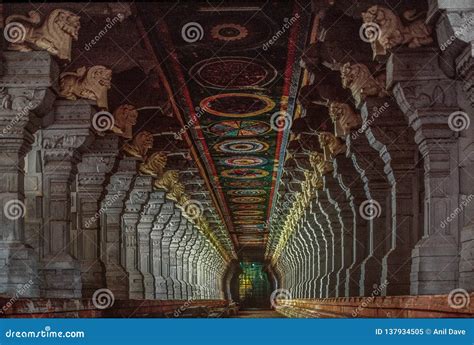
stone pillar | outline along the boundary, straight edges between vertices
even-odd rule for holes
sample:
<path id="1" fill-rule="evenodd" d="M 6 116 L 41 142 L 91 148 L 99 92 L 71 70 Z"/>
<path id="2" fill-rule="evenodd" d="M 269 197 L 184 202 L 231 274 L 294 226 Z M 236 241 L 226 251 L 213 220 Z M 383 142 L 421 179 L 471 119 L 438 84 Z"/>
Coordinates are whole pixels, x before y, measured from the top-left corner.
<path id="1" fill-rule="evenodd" d="M 175 249 L 171 247 L 171 243 L 174 237 L 180 226 L 181 220 L 181 211 L 174 206 L 174 212 L 169 223 L 168 223 L 164 229 L 161 245 L 162 259 L 162 273 L 164 277 L 166 282 L 167 292 L 167 299 L 172 300 L 176 298 L 174 297 L 180 295 L 177 289 L 178 283 L 176 279 L 176 267 L 175 263 L 176 258 L 174 253 Z"/>
<path id="2" fill-rule="evenodd" d="M 381 247 L 383 256 L 382 275 L 378 283 L 383 287 L 382 294 L 391 295 L 408 295 L 410 291 L 411 250 L 420 237 L 413 234 L 418 230 L 414 223 L 417 219 L 418 211 L 417 194 L 415 169 L 417 152 L 414 140 L 414 132 L 408 125 L 406 120 L 396 105 L 389 99 L 377 98 L 367 98 L 362 110 L 362 117 L 365 122 L 373 122 L 366 130 L 365 134 L 370 144 L 384 162 L 383 172 L 390 187 L 389 198 L 386 204 L 386 210 L 380 210 L 387 213 L 387 220 L 386 224 L 389 231 L 386 236 L 381 237 L 382 241 L 373 245 Z M 379 114 L 377 119 L 373 119 L 373 112 L 369 109 L 374 109 Z M 383 232 L 383 228 L 375 230 Z"/>
<path id="3" fill-rule="evenodd" d="M 409 125 L 415 130 L 415 140 L 424 159 L 425 175 L 425 206 L 424 235 L 412 252 L 411 294 L 437 294 L 448 293 L 457 286 L 458 267 L 458 219 L 447 222 L 451 213 L 459 206 L 459 184 L 458 151 L 455 131 L 451 130 L 448 124 L 450 114 L 459 110 L 457 86 L 459 82 L 449 79 L 438 66 L 437 52 L 428 48 L 414 50 L 400 49 L 389 58 L 388 65 L 387 86 L 391 88 L 400 108 L 408 119 Z"/>
<path id="4" fill-rule="evenodd" d="M 189 299 L 192 295 L 191 289 L 188 281 L 188 269 L 187 267 L 188 263 L 186 260 L 186 251 L 189 245 L 192 240 L 192 223 L 186 219 L 183 225 L 184 227 L 183 235 L 181 236 L 176 253 L 177 261 L 177 278 L 181 286 L 181 294 L 183 299 Z"/>
<path id="5" fill-rule="evenodd" d="M 24 218 L 25 214 L 24 199 L 24 158 L 34 141 L 33 135 L 41 123 L 48 125 L 52 120 L 52 114 L 48 115 L 41 120 L 42 116 L 48 114 L 54 101 L 54 95 L 50 88 L 56 88 L 56 81 L 58 77 L 58 67 L 51 57 L 47 52 L 3 52 L 2 73 L 0 80 L 1 96 L 0 117 L 0 200 L 2 207 L 0 222 L 0 294 L 15 296 L 19 290 L 23 291 L 22 297 L 39 297 L 38 268 L 38 258 L 33 249 L 25 241 Z"/>
<path id="6" fill-rule="evenodd" d="M 155 299 L 165 300 L 168 299 L 167 281 L 166 281 L 168 270 L 165 270 L 165 266 L 168 265 L 168 257 L 166 257 L 167 253 L 163 251 L 163 241 L 165 229 L 171 221 L 174 214 L 174 203 L 170 201 L 166 201 L 163 205 L 153 224 L 153 228 L 151 233 L 153 262 L 152 263 L 152 270 L 155 281 Z"/>
<path id="7" fill-rule="evenodd" d="M 165 192 L 160 190 L 156 190 L 150 193 L 148 202 L 143 209 L 138 225 L 137 225 L 139 241 L 139 255 L 138 262 L 140 271 L 143 276 L 144 288 L 144 295 L 145 299 L 155 299 L 155 280 L 152 269 L 154 257 L 153 254 L 153 240 L 151 236 L 153 229 L 153 224 L 160 212 L 165 200 Z"/>
<path id="8" fill-rule="evenodd" d="M 193 278 L 192 255 L 192 251 L 198 239 L 198 232 L 196 228 L 192 223 L 188 223 L 188 229 L 187 236 L 189 236 L 189 240 L 186 244 L 184 252 L 183 263 L 183 279 L 185 280 L 187 288 L 187 294 L 188 298 L 195 296 L 195 288 L 193 284 Z"/>
<path id="9" fill-rule="evenodd" d="M 379 285 L 382 269 L 383 245 L 385 239 L 388 235 L 386 219 L 387 210 L 386 199 L 390 192 L 389 186 L 384 178 L 384 168 L 383 161 L 368 143 L 362 129 L 346 137 L 347 149 L 347 157 L 352 161 L 352 165 L 346 173 L 344 179 L 344 183 L 349 186 L 353 197 L 351 204 L 356 214 L 354 232 L 353 262 L 349 272 L 351 276 L 346 296 L 357 296 L 370 295 L 374 288 L 375 284 Z"/>
<path id="10" fill-rule="evenodd" d="M 137 172 L 137 167 L 138 159 L 129 157 L 125 157 L 120 160 L 111 177 L 106 189 L 106 194 L 101 203 L 100 221 L 101 227 L 101 260 L 105 264 L 107 288 L 113 292 L 116 299 L 129 299 L 129 277 L 125 268 L 124 247 L 123 237 L 121 228 L 122 222 L 121 217 L 125 207 L 124 203 L 131 187 L 131 184 Z"/>
<path id="11" fill-rule="evenodd" d="M 44 216 L 47 220 L 43 227 L 42 259 L 41 268 L 43 283 L 41 287 L 41 293 L 44 297 L 59 298 L 80 298 L 82 292 L 80 263 L 71 254 L 71 185 L 77 172 L 77 164 L 81 159 L 82 152 L 94 139 L 94 135 L 91 129 L 91 118 L 97 112 L 90 102 L 82 100 L 72 102 L 61 100 L 54 103 L 54 112 L 55 120 L 53 124 L 42 130 L 42 138 L 44 202 L 43 206 Z"/>
<path id="12" fill-rule="evenodd" d="M 131 190 L 125 203 L 125 210 L 122 216 L 122 233 L 124 234 L 125 256 L 125 267 L 129 276 L 129 295 L 131 299 L 140 299 L 144 298 L 144 277 L 138 268 L 141 255 L 141 251 L 148 251 L 140 243 L 138 231 L 138 224 L 145 205 L 149 199 L 149 195 L 152 190 L 153 180 L 152 176 L 146 176 L 138 175 L 135 179 Z M 146 241 L 142 244 L 146 246 Z"/>
<path id="13" fill-rule="evenodd" d="M 177 226 L 176 230 L 172 236 L 171 241 L 169 245 L 170 269 L 170 276 L 172 280 L 172 289 L 174 293 L 173 299 L 184 299 L 182 290 L 185 286 L 182 280 L 182 259 L 178 253 L 180 245 L 183 240 L 187 227 L 187 221 L 183 216 L 181 211 L 176 211 L 180 217 L 177 221 Z"/>
<path id="14" fill-rule="evenodd" d="M 116 163 L 118 158 L 120 145 L 119 138 L 114 135 L 107 135 L 96 139 L 82 157 L 82 162 L 78 164 L 77 185 L 77 221 L 78 227 L 77 250 L 78 259 L 81 265 L 82 289 L 82 297 L 91 297 L 96 290 L 106 286 L 105 275 L 105 267 L 99 256 L 100 250 L 100 229 L 99 225 L 100 215 L 104 210 L 101 207 L 101 201 L 105 193 L 105 186 L 112 170 Z"/>

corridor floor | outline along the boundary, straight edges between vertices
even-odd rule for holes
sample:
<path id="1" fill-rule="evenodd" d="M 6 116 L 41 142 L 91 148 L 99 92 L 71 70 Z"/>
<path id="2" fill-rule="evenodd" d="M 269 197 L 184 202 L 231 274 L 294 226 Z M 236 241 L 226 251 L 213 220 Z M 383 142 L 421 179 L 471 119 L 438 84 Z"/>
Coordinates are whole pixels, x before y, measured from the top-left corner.
<path id="1" fill-rule="evenodd" d="M 283 318 L 286 317 L 273 310 L 260 310 L 256 309 L 254 310 L 241 310 L 236 317 L 237 318 Z"/>

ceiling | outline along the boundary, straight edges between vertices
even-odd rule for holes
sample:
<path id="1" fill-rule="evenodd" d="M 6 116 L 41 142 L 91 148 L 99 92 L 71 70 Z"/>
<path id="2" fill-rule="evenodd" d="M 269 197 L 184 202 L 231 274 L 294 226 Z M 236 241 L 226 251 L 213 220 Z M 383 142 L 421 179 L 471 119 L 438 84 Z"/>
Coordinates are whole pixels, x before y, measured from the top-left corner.
<path id="1" fill-rule="evenodd" d="M 183 130 L 189 134 L 202 162 L 204 175 L 210 185 L 225 225 L 233 240 L 236 251 L 241 258 L 258 256 L 263 257 L 268 231 L 267 222 L 271 215 L 276 195 L 275 191 L 281 178 L 285 149 L 288 141 L 290 125 L 296 115 L 296 94 L 301 77 L 300 61 L 302 49 L 306 43 L 310 20 L 310 8 L 303 8 L 297 1 L 291 2 L 243 3 L 232 2 L 214 7 L 208 4 L 187 6 L 172 4 L 137 4 L 138 11 L 155 52 L 164 68 L 180 110 L 180 122 L 185 125 Z"/>

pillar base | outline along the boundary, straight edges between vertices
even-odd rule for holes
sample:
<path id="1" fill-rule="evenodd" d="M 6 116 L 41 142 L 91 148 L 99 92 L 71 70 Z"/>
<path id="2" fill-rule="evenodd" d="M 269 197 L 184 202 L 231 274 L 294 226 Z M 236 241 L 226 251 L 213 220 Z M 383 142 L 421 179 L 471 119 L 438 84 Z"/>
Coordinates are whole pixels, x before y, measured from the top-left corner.
<path id="1" fill-rule="evenodd" d="M 42 278 L 41 291 L 41 296 L 47 298 L 81 298 L 82 291 L 81 274 L 81 269 L 80 264 L 77 260 L 66 254 L 61 254 L 63 255 L 50 256 L 45 257 L 41 265 L 40 274 Z"/>
<path id="2" fill-rule="evenodd" d="M 147 299 L 154 299 L 155 297 L 155 286 L 154 277 L 149 273 L 141 273 L 143 274 L 144 294 L 144 298 Z"/>
<path id="3" fill-rule="evenodd" d="M 381 279 L 382 264 L 379 259 L 371 255 L 365 259 L 361 266 L 361 273 L 359 282 L 360 288 L 360 292 L 359 290 L 361 296 L 371 296 L 378 287 Z"/>
<path id="4" fill-rule="evenodd" d="M 14 241 L 0 241 L 0 295 L 5 295 L 11 297 L 40 297 L 40 292 L 38 278 L 38 264 L 37 255 L 31 247 L 20 242 Z"/>
<path id="5" fill-rule="evenodd" d="M 383 259 L 383 263 L 382 276 L 379 285 L 384 287 L 382 291 L 384 295 L 389 296 L 406 295 L 410 295 L 410 285 L 411 263 L 410 255 L 407 251 L 408 248 L 402 248 L 398 247 L 386 255 Z"/>
<path id="6" fill-rule="evenodd" d="M 129 296 L 130 299 L 143 299 L 144 297 L 144 288 L 143 275 L 138 271 L 129 271 Z"/>
<path id="7" fill-rule="evenodd" d="M 474 228 L 474 224 L 466 226 L 462 229 L 460 238 L 461 240 L 461 251 L 459 269 L 459 287 L 464 289 L 468 291 L 474 291 Z"/>
<path id="8" fill-rule="evenodd" d="M 97 261 L 83 260 L 80 261 L 81 265 L 82 293 L 82 297 L 87 298 L 92 297 L 95 291 L 102 288 L 106 285 L 105 282 L 104 269 L 103 264 Z"/>
<path id="9" fill-rule="evenodd" d="M 120 266 L 114 266 L 113 270 L 106 267 L 106 285 L 109 290 L 111 290 L 114 295 L 115 299 L 129 299 L 129 277 L 127 272 Z"/>
<path id="10" fill-rule="evenodd" d="M 449 235 L 432 234 L 427 237 L 422 238 L 415 247 L 412 252 L 412 265 L 410 278 L 411 282 L 411 287 L 410 292 L 412 295 L 435 294 L 443 294 L 448 293 L 457 287 L 458 257 L 457 243 L 453 237 Z"/>
<path id="11" fill-rule="evenodd" d="M 167 300 L 168 298 L 167 287 L 165 278 L 162 276 L 155 276 L 155 298 L 158 299 L 163 300 Z"/>

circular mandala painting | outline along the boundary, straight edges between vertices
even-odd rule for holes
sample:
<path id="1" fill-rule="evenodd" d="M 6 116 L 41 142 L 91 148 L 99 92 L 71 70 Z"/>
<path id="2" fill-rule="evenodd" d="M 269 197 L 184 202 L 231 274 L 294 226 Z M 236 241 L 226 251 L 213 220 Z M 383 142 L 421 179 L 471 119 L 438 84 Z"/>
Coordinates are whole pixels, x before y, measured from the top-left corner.
<path id="1" fill-rule="evenodd" d="M 263 195 L 267 192 L 265 190 L 261 189 L 240 189 L 242 190 L 236 189 L 238 190 L 230 190 L 226 193 L 229 195 L 234 196 L 252 196 Z"/>
<path id="2" fill-rule="evenodd" d="M 248 29 L 240 24 L 232 23 L 223 23 L 225 24 L 220 24 L 213 27 L 211 31 L 212 38 L 224 41 L 233 41 L 242 39 L 248 36 Z"/>
<path id="3" fill-rule="evenodd" d="M 240 169 L 234 169 L 224 170 L 221 172 L 221 176 L 229 178 L 240 179 L 251 179 L 262 178 L 269 175 L 267 174 L 270 174 L 266 171 L 261 169 L 252 169 L 242 168 Z"/>
<path id="4" fill-rule="evenodd" d="M 262 181 L 258 181 L 254 180 L 256 181 L 230 181 L 226 182 L 226 185 L 230 187 L 245 188 L 251 188 L 260 187 L 264 186 L 264 183 Z"/>
<path id="5" fill-rule="evenodd" d="M 225 165 L 233 167 L 252 167 L 257 166 L 264 165 L 268 163 L 268 160 L 264 158 L 248 156 L 233 156 L 235 157 L 226 158 L 221 160 L 220 163 L 223 165 Z"/>
<path id="6" fill-rule="evenodd" d="M 242 204 L 249 203 L 259 203 L 264 201 L 265 199 L 262 197 L 257 197 L 243 196 L 241 197 L 235 197 L 231 199 L 231 202 L 236 203 L 244 203 Z"/>
<path id="7" fill-rule="evenodd" d="M 236 205 L 232 205 L 231 208 L 234 209 L 261 209 L 265 209 L 266 206 L 261 204 L 247 204 L 249 205 L 242 204 L 238 204 Z"/>
<path id="8" fill-rule="evenodd" d="M 239 215 L 263 215 L 264 213 L 264 211 L 258 210 L 238 210 L 234 212 L 234 214 Z"/>
<path id="9" fill-rule="evenodd" d="M 275 79 L 277 75 L 275 68 L 266 62 L 244 57 L 218 57 L 200 61 L 191 68 L 189 73 L 197 83 L 204 87 L 227 90 L 248 88 L 249 87 L 264 87 Z"/>
<path id="10" fill-rule="evenodd" d="M 238 118 L 256 116 L 263 114 L 272 110 L 275 106 L 275 102 L 268 97 L 255 94 L 245 93 L 227 93 L 223 94 L 219 94 L 208 97 L 201 101 L 200 104 L 201 109 L 212 115 L 227 117 L 236 117 Z"/>
<path id="11" fill-rule="evenodd" d="M 255 220 L 238 220 L 240 221 L 235 221 L 234 224 L 261 224 L 261 221 Z"/>
<path id="12" fill-rule="evenodd" d="M 269 144 L 263 142 L 256 139 L 238 140 L 239 139 L 229 139 L 214 145 L 214 149 L 219 152 L 232 153 L 256 153 L 265 151 L 269 149 Z"/>
<path id="13" fill-rule="evenodd" d="M 271 129 L 270 125 L 264 122 L 260 121 L 231 120 L 223 121 L 214 124 L 209 127 L 208 131 L 218 136 L 227 137 L 232 137 L 253 136 L 262 135 L 270 131 Z"/>

